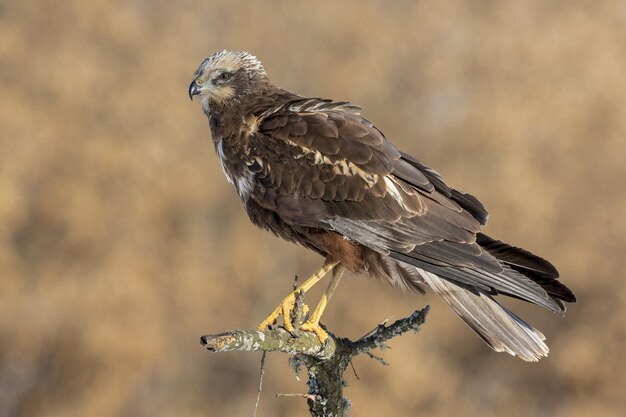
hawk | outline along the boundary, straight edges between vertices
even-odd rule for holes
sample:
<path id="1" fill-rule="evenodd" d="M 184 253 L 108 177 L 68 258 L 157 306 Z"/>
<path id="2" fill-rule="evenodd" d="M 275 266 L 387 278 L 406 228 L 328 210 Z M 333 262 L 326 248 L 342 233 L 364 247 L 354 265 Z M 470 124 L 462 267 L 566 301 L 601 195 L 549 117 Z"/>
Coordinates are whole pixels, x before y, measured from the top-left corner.
<path id="1" fill-rule="evenodd" d="M 189 87 L 189 98 L 197 96 L 208 120 L 216 152 L 227 180 L 234 185 L 252 223 L 284 239 L 301 245 L 326 257 L 322 267 L 283 300 L 258 328 L 264 329 L 274 324 L 282 314 L 285 329 L 295 331 L 289 319 L 297 294 L 307 291 L 327 274 L 331 275 L 330 284 L 318 304 L 300 330 L 315 332 L 322 343 L 328 336 L 318 323 L 345 270 L 367 274 L 398 287 L 423 293 L 429 287 L 494 350 L 507 352 L 527 361 L 536 361 L 549 353 L 544 335 L 496 301 L 494 297 L 501 294 L 536 304 L 556 313 L 565 313 L 567 303 L 576 301 L 575 295 L 558 280 L 559 274 L 551 263 L 525 250 L 492 238 L 481 231 L 489 215 L 479 200 L 448 185 L 439 173 L 412 156 L 399 150 L 370 122 L 361 115 L 361 107 L 346 102 L 304 97 L 278 87 L 271 82 L 259 60 L 247 52 L 220 51 L 211 55 L 200 64 Z"/>

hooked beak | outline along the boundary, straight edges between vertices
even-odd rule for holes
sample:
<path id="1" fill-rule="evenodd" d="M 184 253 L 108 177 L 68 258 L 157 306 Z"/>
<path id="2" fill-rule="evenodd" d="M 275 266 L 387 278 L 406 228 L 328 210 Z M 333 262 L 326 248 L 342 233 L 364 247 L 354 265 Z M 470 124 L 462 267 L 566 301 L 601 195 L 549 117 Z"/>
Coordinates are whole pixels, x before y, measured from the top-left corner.
<path id="1" fill-rule="evenodd" d="M 196 82 L 196 79 L 194 79 L 191 83 L 189 87 L 189 97 L 193 102 L 193 96 L 199 94 L 200 92 L 200 88 Z"/>

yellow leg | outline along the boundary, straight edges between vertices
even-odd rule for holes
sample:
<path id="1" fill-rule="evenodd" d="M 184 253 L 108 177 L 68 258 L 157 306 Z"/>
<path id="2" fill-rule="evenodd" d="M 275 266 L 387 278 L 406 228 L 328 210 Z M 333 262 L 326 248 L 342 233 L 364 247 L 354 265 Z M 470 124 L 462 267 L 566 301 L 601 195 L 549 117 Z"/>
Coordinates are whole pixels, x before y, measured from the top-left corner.
<path id="1" fill-rule="evenodd" d="M 319 338 L 320 342 L 324 343 L 328 337 L 327 332 L 318 324 L 326 307 L 338 285 L 345 270 L 342 266 L 337 266 L 333 271 L 332 278 L 326 290 L 317 306 L 307 321 L 301 325 L 300 330 L 314 332 Z"/>
<path id="2" fill-rule="evenodd" d="M 296 296 L 302 291 L 306 293 L 311 288 L 321 279 L 338 265 L 338 261 L 332 261 L 327 258 L 322 267 L 286 297 L 282 301 L 279 305 L 259 326 L 259 330 L 264 330 L 271 325 L 275 324 L 278 318 L 282 314 L 283 316 L 284 326 L 287 331 L 293 333 L 294 329 L 290 319 L 291 312 L 295 306 Z"/>

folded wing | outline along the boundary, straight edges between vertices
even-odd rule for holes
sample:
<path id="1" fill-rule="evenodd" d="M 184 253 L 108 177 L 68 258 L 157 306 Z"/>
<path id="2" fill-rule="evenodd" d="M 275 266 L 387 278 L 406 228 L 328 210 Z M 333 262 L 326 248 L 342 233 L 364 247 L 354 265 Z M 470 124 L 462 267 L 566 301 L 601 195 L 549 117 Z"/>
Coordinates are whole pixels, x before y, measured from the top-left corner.
<path id="1" fill-rule="evenodd" d="M 250 140 L 250 153 L 244 162 L 254 177 L 255 185 L 253 197 L 257 203 L 274 212 L 286 222 L 337 231 L 346 237 L 402 264 L 418 268 L 423 279 L 494 349 L 508 351 L 531 361 L 547 353 L 542 335 L 496 302 L 491 296 L 504 294 L 537 304 L 555 312 L 565 312 L 564 302 L 576 301 L 574 295 L 559 281 L 556 269 L 548 262 L 524 250 L 507 245 L 481 233 L 481 226 L 487 222 L 488 213 L 476 198 L 448 186 L 439 174 L 409 155 L 398 151 L 370 122 L 360 116 L 358 106 L 317 99 L 302 99 L 274 108 L 259 117 L 258 130 Z"/>

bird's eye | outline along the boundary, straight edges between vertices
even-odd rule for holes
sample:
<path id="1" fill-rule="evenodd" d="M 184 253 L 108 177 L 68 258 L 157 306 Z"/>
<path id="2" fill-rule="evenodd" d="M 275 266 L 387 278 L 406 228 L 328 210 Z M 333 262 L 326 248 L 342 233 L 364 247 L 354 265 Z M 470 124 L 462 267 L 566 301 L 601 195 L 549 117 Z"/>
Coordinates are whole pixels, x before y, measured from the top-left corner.
<path id="1" fill-rule="evenodd" d="M 229 72 L 223 72 L 218 76 L 218 80 L 222 81 L 226 81 L 230 79 L 232 76 L 233 75 Z"/>

